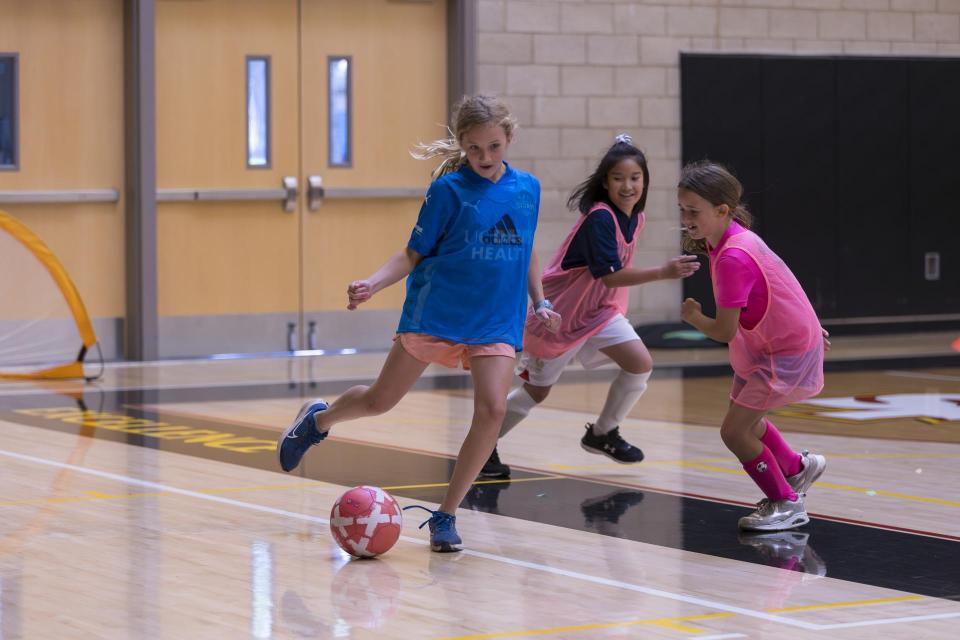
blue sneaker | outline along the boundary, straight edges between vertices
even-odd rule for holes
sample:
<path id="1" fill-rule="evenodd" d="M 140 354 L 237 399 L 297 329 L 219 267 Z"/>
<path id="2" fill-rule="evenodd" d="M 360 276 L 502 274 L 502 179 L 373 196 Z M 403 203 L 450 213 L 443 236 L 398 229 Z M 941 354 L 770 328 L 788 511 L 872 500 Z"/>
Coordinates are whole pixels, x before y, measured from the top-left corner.
<path id="1" fill-rule="evenodd" d="M 419 505 L 411 505 L 403 509 L 419 508 L 429 512 L 432 517 L 420 524 L 419 528 L 429 524 L 431 549 L 435 552 L 453 552 L 461 550 L 462 541 L 456 530 L 455 523 L 456 517 L 446 512 L 431 510 Z"/>
<path id="2" fill-rule="evenodd" d="M 317 429 L 314 414 L 327 409 L 329 405 L 323 400 L 315 400 L 305 403 L 292 425 L 278 438 L 277 451 L 280 467 L 287 472 L 291 471 L 297 467 L 308 449 L 326 438 L 328 432 L 322 432 Z"/>

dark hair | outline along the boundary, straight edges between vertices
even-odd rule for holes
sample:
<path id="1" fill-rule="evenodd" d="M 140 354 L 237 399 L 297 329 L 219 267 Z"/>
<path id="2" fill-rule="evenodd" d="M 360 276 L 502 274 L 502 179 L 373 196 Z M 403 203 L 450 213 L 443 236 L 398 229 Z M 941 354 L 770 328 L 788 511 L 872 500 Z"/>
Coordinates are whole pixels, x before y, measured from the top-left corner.
<path id="1" fill-rule="evenodd" d="M 707 160 L 690 163 L 683 167 L 677 189 L 687 190 L 698 195 L 714 206 L 728 205 L 732 218 L 748 230 L 752 226 L 753 216 L 742 202 L 743 187 L 737 178 L 724 166 Z M 685 232 L 682 237 L 682 247 L 686 252 L 706 254 L 707 252 L 705 240 L 693 240 Z"/>
<path id="2" fill-rule="evenodd" d="M 646 159 L 642 151 L 632 144 L 632 139 L 624 134 L 617 136 L 617 141 L 608 149 L 593 173 L 573 191 L 567 202 L 568 209 L 579 210 L 581 214 L 587 214 L 597 202 L 609 202 L 608 192 L 604 184 L 608 174 L 613 167 L 623 159 L 630 158 L 634 159 L 642 170 L 644 182 L 642 194 L 639 200 L 631 212 L 623 212 L 631 215 L 644 210 L 649 187 L 649 172 Z"/>

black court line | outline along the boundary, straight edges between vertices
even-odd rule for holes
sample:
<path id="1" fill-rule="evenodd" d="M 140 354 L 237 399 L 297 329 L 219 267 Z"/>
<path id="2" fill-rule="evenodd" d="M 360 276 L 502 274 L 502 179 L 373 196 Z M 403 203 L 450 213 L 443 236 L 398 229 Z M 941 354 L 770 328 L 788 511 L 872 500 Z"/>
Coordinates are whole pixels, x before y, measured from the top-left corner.
<path id="1" fill-rule="evenodd" d="M 516 471 L 514 477 L 531 481 L 476 484 L 464 499 L 463 507 L 511 517 L 730 559 L 761 564 L 934 597 L 960 600 L 960 543 L 932 537 L 816 518 L 798 531 L 772 534 L 747 534 L 737 531 L 736 520 L 750 511 L 745 507 L 648 490 L 631 490 L 594 481 L 572 478 L 535 481 L 544 474 Z M 308 390 L 286 385 L 268 385 L 260 387 L 226 387 L 138 392 L 106 392 L 90 407 L 104 416 L 125 416 L 143 421 L 230 434 L 242 443 L 233 449 L 174 439 L 163 439 L 142 434 L 95 426 L 91 432 L 98 438 L 278 472 L 288 479 L 313 480 L 348 486 L 366 484 L 388 487 L 446 483 L 452 472 L 454 459 L 424 453 L 332 439 L 311 450 L 294 474 L 281 474 L 270 444 L 279 435 L 276 431 L 225 423 L 128 408 L 130 404 L 283 397 L 299 397 Z M 0 419 L 66 433 L 90 433 L 92 429 L 54 417 L 68 414 L 77 406 L 63 396 L 30 396 L 0 398 Z M 439 503 L 444 486 L 392 490 L 397 496 Z M 263 442 L 259 452 L 242 453 L 243 443 Z M 43 408 L 62 410 L 60 414 L 16 411 Z M 618 559 L 612 553 L 606 561 L 615 567 Z M 469 531 L 461 531 L 469 545 Z"/>

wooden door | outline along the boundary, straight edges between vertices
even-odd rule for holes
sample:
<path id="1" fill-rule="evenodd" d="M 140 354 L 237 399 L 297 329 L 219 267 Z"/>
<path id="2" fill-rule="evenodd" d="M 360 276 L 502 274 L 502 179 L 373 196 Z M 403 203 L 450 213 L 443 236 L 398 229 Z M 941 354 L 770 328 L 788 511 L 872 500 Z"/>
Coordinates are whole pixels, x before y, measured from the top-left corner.
<path id="1" fill-rule="evenodd" d="M 315 348 L 389 346 L 405 291 L 402 282 L 382 292 L 356 312 L 345 311 L 348 282 L 370 275 L 385 259 L 405 246 L 430 179 L 431 163 L 413 159 L 409 152 L 417 142 L 432 140 L 446 135 L 447 110 L 446 65 L 446 2 L 440 1 L 409 3 L 381 0 L 304 0 L 302 4 L 302 112 L 302 162 L 304 182 L 319 178 L 326 194 L 319 207 L 307 200 L 303 225 L 304 345 Z M 349 134 L 348 154 L 342 153 L 344 134 Z M 347 83 L 338 83 L 338 75 L 347 71 Z M 347 95 L 346 103 L 330 105 Z M 344 114 L 348 114 L 349 124 L 343 129 Z"/>
<path id="2" fill-rule="evenodd" d="M 200 2 L 160 0 L 156 7 L 158 244 L 158 302 L 160 318 L 160 354 L 165 357 L 228 353 L 285 351 L 289 345 L 289 326 L 298 322 L 300 307 L 299 246 L 300 220 L 296 206 L 285 208 L 280 192 L 285 178 L 298 176 L 299 148 L 298 111 L 298 4 L 296 0 L 207 0 Z M 267 143 L 260 158 L 248 151 L 250 114 L 248 62 L 252 60 L 266 61 Z"/>

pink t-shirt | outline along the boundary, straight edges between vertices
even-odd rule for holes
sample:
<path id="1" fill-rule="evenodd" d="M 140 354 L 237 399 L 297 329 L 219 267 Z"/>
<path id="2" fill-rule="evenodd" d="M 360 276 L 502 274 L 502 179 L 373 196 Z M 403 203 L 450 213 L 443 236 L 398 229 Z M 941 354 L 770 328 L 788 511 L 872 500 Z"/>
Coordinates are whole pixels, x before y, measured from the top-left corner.
<path id="1" fill-rule="evenodd" d="M 745 232 L 746 229 L 733 220 L 716 247 L 710 249 L 710 257 L 716 277 L 715 295 L 717 306 L 725 308 L 741 308 L 739 324 L 746 329 L 754 328 L 766 312 L 768 301 L 768 289 L 759 267 L 747 253 L 737 248 L 728 249 L 717 261 L 714 257 L 726 243 L 729 237 Z"/>

